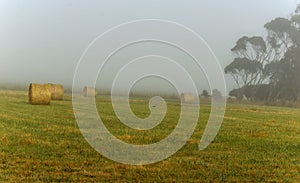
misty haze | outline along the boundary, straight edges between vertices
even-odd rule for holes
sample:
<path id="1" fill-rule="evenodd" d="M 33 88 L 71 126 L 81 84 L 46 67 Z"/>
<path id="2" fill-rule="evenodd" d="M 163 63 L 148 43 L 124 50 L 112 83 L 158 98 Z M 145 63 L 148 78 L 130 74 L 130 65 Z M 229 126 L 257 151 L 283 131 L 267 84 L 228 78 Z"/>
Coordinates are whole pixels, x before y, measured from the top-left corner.
<path id="1" fill-rule="evenodd" d="M 116 1 L 90 0 L 86 1 L 64 0 L 60 1 L 12 0 L 1 0 L 0 6 L 0 182 L 300 182 L 300 0 L 263 0 L 243 1 L 237 0 L 217 1 L 206 0 L 179 1 L 175 0 L 157 1 Z"/>

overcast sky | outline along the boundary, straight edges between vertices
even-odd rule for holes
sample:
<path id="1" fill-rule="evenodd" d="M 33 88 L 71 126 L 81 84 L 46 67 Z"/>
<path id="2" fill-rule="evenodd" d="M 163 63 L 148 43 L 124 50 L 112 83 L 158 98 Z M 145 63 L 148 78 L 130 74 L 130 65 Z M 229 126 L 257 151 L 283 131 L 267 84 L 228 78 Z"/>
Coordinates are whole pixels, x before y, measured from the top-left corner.
<path id="1" fill-rule="evenodd" d="M 138 0 L 108 1 L 90 1 L 84 0 L 80 1 L 54 0 L 42 1 L 38 0 L 34 1 L 0 0 L 0 82 L 5 83 L 53 82 L 71 86 L 75 69 L 80 57 L 92 40 L 110 28 L 122 23 L 138 19 L 164 19 L 180 23 L 192 29 L 202 37 L 208 44 L 216 55 L 223 68 L 232 61 L 232 56 L 230 51 L 238 38 L 244 35 L 265 35 L 266 33 L 263 27 L 265 23 L 277 17 L 286 17 L 296 9 L 297 0 L 214 0 L 196 0 L 192 1 L 160 0 L 144 1 Z M 230 90 L 234 86 L 230 77 L 226 76 L 227 84 Z"/>

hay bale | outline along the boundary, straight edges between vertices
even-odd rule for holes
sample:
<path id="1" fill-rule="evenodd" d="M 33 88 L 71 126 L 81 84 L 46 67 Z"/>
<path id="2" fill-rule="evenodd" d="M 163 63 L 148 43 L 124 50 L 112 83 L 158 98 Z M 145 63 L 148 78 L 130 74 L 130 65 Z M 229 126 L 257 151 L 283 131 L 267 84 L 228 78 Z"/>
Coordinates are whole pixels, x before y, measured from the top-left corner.
<path id="1" fill-rule="evenodd" d="M 51 94 L 51 100 L 63 100 L 64 96 L 64 87 L 62 85 L 58 84 L 54 84 L 48 83 L 49 84 L 45 84 L 50 88 Z"/>
<path id="2" fill-rule="evenodd" d="M 50 89 L 48 86 L 41 84 L 37 84 L 31 83 L 29 87 L 28 98 L 29 96 L 29 104 L 36 105 L 50 105 L 51 98 L 51 94 Z"/>
<path id="3" fill-rule="evenodd" d="M 83 90 L 83 95 L 86 97 L 95 97 L 96 95 L 96 89 L 93 87 L 89 87 L 85 86 Z"/>
<path id="4" fill-rule="evenodd" d="M 185 103 L 194 103 L 195 102 L 195 98 L 193 94 L 191 93 L 182 93 L 180 97 L 182 102 Z"/>

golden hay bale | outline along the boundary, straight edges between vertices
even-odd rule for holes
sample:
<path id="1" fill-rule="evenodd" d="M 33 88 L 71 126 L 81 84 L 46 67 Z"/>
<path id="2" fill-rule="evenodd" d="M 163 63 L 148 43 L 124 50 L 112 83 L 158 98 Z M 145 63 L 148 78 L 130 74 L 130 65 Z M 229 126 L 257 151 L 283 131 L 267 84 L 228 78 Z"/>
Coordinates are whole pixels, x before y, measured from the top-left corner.
<path id="1" fill-rule="evenodd" d="M 51 94 L 51 99 L 54 100 L 63 100 L 64 96 L 64 87 L 62 85 L 58 84 L 54 84 L 48 83 L 49 84 L 45 84 L 50 88 Z"/>
<path id="2" fill-rule="evenodd" d="M 51 94 L 50 89 L 48 86 L 41 84 L 35 84 L 31 83 L 29 87 L 28 98 L 29 96 L 29 104 L 38 105 L 50 105 L 51 98 Z"/>
<path id="3" fill-rule="evenodd" d="M 89 87 L 85 86 L 83 90 L 83 93 L 85 97 L 95 97 L 96 95 L 96 89 L 93 87 Z"/>
<path id="4" fill-rule="evenodd" d="M 195 98 L 193 94 L 191 93 L 182 93 L 180 97 L 182 102 L 185 103 L 194 103 L 195 102 Z"/>

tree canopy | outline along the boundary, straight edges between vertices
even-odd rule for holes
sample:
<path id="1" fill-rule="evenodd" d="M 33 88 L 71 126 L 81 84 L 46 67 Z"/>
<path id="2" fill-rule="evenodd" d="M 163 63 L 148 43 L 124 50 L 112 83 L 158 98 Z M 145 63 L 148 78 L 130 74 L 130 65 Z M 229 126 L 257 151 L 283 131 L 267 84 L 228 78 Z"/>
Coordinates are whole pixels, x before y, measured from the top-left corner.
<path id="1" fill-rule="evenodd" d="M 289 18 L 283 18 L 279 17 L 266 23 L 264 26 L 267 32 L 266 38 L 258 36 L 251 36 L 253 37 L 243 36 L 238 39 L 235 45 L 231 50 L 235 57 L 231 63 L 225 67 L 224 72 L 232 76 L 238 87 L 230 93 L 235 95 L 241 99 L 246 93 L 251 98 L 273 101 L 278 100 L 288 100 L 293 101 L 300 100 L 300 19 L 300 6 L 299 4 L 294 13 L 293 12 Z M 263 94 L 263 97 L 258 97 L 258 93 Z"/>

